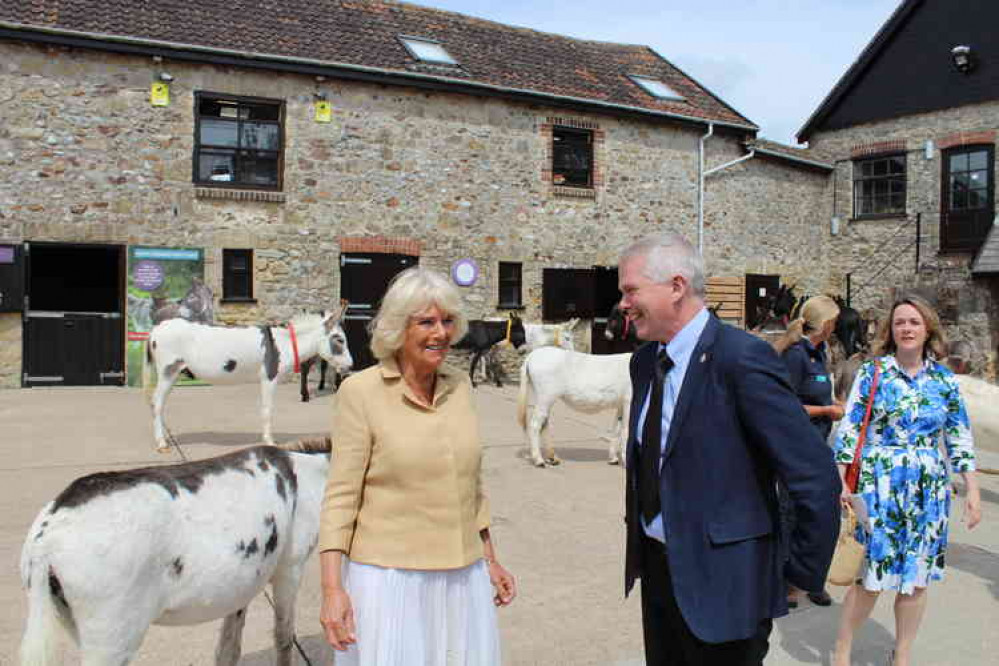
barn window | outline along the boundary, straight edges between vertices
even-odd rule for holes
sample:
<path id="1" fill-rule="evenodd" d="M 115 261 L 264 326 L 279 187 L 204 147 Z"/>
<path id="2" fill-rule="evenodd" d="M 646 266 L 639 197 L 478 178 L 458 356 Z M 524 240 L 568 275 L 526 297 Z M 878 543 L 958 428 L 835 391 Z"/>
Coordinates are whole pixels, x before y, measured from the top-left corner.
<path id="1" fill-rule="evenodd" d="M 906 156 L 902 154 L 857 160 L 854 161 L 854 217 L 867 217 L 904 214 L 906 209 Z"/>
<path id="2" fill-rule="evenodd" d="M 499 282 L 498 307 L 502 309 L 522 308 L 522 264 L 517 262 L 499 262 Z"/>
<path id="3" fill-rule="evenodd" d="M 582 318 L 591 318 L 595 317 L 595 275 L 592 269 L 547 269 L 543 269 L 543 290 L 542 315 L 544 320 L 553 322 L 564 321 L 575 317 Z"/>
<path id="4" fill-rule="evenodd" d="M 196 93 L 196 113 L 194 182 L 202 186 L 277 190 L 281 190 L 281 169 L 283 153 L 283 103 L 279 101 L 223 96 L 207 93 Z"/>
<path id="5" fill-rule="evenodd" d="M 557 126 L 552 129 L 552 181 L 553 185 L 593 189 L 593 141 L 594 131 Z"/>
<path id="6" fill-rule="evenodd" d="M 253 249 L 223 249 L 222 301 L 253 301 Z"/>

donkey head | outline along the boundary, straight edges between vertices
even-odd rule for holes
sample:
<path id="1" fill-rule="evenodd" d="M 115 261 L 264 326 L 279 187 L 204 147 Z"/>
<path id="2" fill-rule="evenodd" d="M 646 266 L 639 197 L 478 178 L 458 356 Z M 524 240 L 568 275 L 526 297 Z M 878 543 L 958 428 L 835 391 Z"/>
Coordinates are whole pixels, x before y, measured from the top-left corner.
<path id="1" fill-rule="evenodd" d="M 352 368 L 353 360 L 348 347 L 346 335 L 341 323 L 344 314 L 347 308 L 347 300 L 341 300 L 340 307 L 332 311 L 324 311 L 322 321 L 324 334 L 319 347 L 319 354 L 321 358 L 331 364 L 339 374 L 345 374 Z"/>
<path id="2" fill-rule="evenodd" d="M 509 319 L 510 319 L 508 336 L 510 344 L 515 348 L 519 348 L 525 344 L 526 340 L 526 332 L 522 321 L 520 317 L 510 312 Z"/>
<path id="3" fill-rule="evenodd" d="M 637 342 L 637 338 L 633 327 L 625 312 L 621 309 L 619 305 L 615 304 L 609 314 L 607 320 L 604 333 L 605 338 L 610 341 L 620 341 Z"/>

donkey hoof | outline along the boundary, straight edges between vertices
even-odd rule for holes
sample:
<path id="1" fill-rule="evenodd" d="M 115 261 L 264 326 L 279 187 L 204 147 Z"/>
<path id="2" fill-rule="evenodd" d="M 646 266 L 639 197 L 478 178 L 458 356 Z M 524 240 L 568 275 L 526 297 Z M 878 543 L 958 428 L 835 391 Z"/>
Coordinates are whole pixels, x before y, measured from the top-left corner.
<path id="1" fill-rule="evenodd" d="M 546 460 L 547 464 L 553 466 L 557 466 L 561 464 L 561 459 L 556 456 L 551 457 Z"/>
<path id="2" fill-rule="evenodd" d="M 156 452 L 160 454 L 168 454 L 171 452 L 171 448 L 170 444 L 163 442 L 165 443 L 158 443 L 156 447 Z"/>
<path id="3" fill-rule="evenodd" d="M 539 468 L 543 468 L 546 467 L 546 462 L 542 459 L 535 459 L 532 461 L 534 465 L 535 466 Z"/>
<path id="4" fill-rule="evenodd" d="M 617 458 L 613 458 L 608 460 L 608 464 L 616 466 L 620 464 L 620 460 Z"/>

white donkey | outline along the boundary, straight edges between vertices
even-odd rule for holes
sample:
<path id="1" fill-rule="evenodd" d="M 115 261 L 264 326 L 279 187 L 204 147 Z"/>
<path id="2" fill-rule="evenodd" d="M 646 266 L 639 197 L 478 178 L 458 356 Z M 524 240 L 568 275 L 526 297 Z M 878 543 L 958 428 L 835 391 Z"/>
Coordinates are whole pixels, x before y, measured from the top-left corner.
<path id="1" fill-rule="evenodd" d="M 276 387 L 289 373 L 299 371 L 300 362 L 318 355 L 331 364 L 338 373 L 346 373 L 352 366 L 352 359 L 340 320 L 345 307 L 331 313 L 299 315 L 283 328 L 267 326 L 251 327 L 223 327 L 194 323 L 181 319 L 171 319 L 156 325 L 150 333 L 146 366 L 143 373 L 143 384 L 151 391 L 148 368 L 150 362 L 155 364 L 158 380 L 152 399 L 155 441 L 159 452 L 168 451 L 173 439 L 164 424 L 163 411 L 166 399 L 181 372 L 186 369 L 195 377 L 213 384 L 236 384 L 261 382 L 261 413 L 263 424 L 263 442 L 274 444 L 271 429 L 273 398 Z"/>
<path id="2" fill-rule="evenodd" d="M 536 466 L 553 465 L 560 463 L 549 441 L 546 446 L 545 457 L 541 456 L 540 441 L 548 426 L 553 405 L 560 399 L 574 409 L 590 413 L 610 409 L 616 412 L 616 430 L 610 438 L 608 463 L 614 464 L 622 463 L 632 391 L 629 370 L 630 354 L 592 355 L 550 347 L 544 347 L 530 353 L 521 367 L 518 406 L 518 421 L 527 434 L 531 459 Z M 527 415 L 529 394 L 533 388 L 534 402 L 529 420 Z"/>
<path id="3" fill-rule="evenodd" d="M 571 351 L 575 351 L 574 330 L 582 320 L 575 318 L 559 324 L 524 324 L 525 334 L 525 344 L 523 348 L 528 352 L 547 346 L 559 347 Z"/>
<path id="4" fill-rule="evenodd" d="M 321 504 L 330 461 L 330 439 L 282 447 L 256 446 L 214 458 L 180 464 L 94 474 L 77 479 L 42 509 L 28 532 L 19 567 L 30 609 L 21 645 L 21 666 L 55 666 L 59 663 L 57 626 L 61 624 L 80 648 L 83 666 L 124 666 L 133 660 L 150 625 L 192 625 L 225 617 L 216 651 L 216 666 L 236 666 L 241 654 L 241 638 L 247 604 L 270 583 L 273 593 L 277 665 L 292 666 L 295 600 L 305 564 L 316 545 Z"/>
<path id="5" fill-rule="evenodd" d="M 976 447 L 990 448 L 999 443 L 999 411 L 995 408 L 999 401 L 999 386 L 972 376 L 958 373 L 956 376 L 969 418 Z"/>

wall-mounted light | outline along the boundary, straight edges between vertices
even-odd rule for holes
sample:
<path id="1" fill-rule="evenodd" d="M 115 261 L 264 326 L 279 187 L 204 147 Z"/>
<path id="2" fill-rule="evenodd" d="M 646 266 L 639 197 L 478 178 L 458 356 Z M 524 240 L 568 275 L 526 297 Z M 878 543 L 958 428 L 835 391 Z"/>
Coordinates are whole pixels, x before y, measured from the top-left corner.
<path id="1" fill-rule="evenodd" d="M 175 80 L 175 77 L 168 72 L 164 71 L 160 71 L 156 76 L 156 79 L 161 82 L 169 84 Z"/>
<path id="2" fill-rule="evenodd" d="M 960 72 L 964 74 L 968 74 L 974 69 L 975 63 L 975 58 L 971 47 L 966 45 L 959 45 L 951 48 L 951 56 L 954 67 Z"/>

